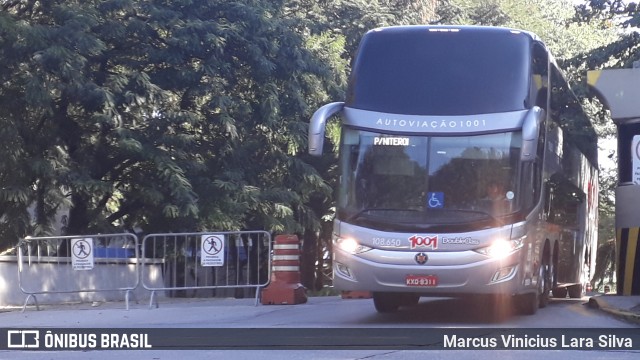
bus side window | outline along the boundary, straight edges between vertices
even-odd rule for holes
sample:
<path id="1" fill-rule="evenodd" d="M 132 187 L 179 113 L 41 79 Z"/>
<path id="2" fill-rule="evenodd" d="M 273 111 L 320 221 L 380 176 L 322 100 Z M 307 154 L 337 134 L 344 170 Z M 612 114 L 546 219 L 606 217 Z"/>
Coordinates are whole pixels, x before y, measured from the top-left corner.
<path id="1" fill-rule="evenodd" d="M 554 176 L 555 178 L 548 181 L 546 185 L 546 201 L 545 208 L 548 215 L 547 221 L 551 223 L 565 227 L 576 228 L 578 225 L 579 210 L 585 198 L 585 194 L 573 184 L 565 178 L 558 176 Z"/>
<path id="2" fill-rule="evenodd" d="M 549 119 L 549 104 L 550 100 L 549 73 L 549 55 L 545 47 L 541 44 L 535 43 L 532 49 L 531 67 L 532 71 L 531 86 L 531 106 L 537 106 L 545 111 L 546 119 Z M 541 126 L 538 139 L 538 156 L 540 160 L 544 157 L 544 153 L 546 137 L 546 126 Z M 539 177 L 537 183 L 536 189 L 540 189 Z M 537 178 L 540 174 L 539 172 L 536 175 Z M 537 195 L 539 196 L 539 190 Z"/>
<path id="3" fill-rule="evenodd" d="M 542 162 L 539 159 L 532 163 L 532 185 L 533 193 L 532 191 L 533 200 L 532 207 L 537 205 L 539 203 L 541 191 L 541 173 L 542 175 L 541 167 Z"/>
<path id="4" fill-rule="evenodd" d="M 548 84 L 549 78 L 548 74 L 549 60 L 548 54 L 545 48 L 541 45 L 535 44 L 532 50 L 531 67 L 531 75 L 530 106 L 537 106 L 546 111 L 548 110 L 548 92 L 549 86 Z"/>

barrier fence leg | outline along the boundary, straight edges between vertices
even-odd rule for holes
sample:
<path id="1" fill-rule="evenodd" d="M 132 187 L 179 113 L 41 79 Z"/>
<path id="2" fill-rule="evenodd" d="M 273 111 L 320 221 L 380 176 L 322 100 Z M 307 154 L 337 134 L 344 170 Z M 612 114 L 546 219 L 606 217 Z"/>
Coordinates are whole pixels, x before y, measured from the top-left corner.
<path id="1" fill-rule="evenodd" d="M 269 284 L 262 292 L 261 301 L 263 305 L 276 304 L 284 304 L 293 305 L 307 302 L 306 290 L 300 282 L 300 243 L 298 237 L 294 235 L 279 235 L 275 237 L 271 280 Z"/>
<path id="2" fill-rule="evenodd" d="M 126 290 L 125 293 L 125 298 L 126 310 L 128 311 L 130 307 L 129 304 L 130 300 L 130 296 L 131 292 L 130 290 Z M 136 302 L 137 304 L 137 301 Z"/>
<path id="3" fill-rule="evenodd" d="M 154 302 L 156 308 L 159 308 L 159 306 L 158 302 L 156 298 L 156 291 L 154 290 L 151 291 L 149 306 L 149 309 L 152 309 Z"/>
<path id="4" fill-rule="evenodd" d="M 260 300 L 260 294 L 262 289 L 259 285 L 257 288 L 256 286 L 255 297 L 255 306 L 257 306 L 259 304 Z"/>
<path id="5" fill-rule="evenodd" d="M 24 312 L 28 303 L 30 298 L 33 298 L 36 308 L 37 312 L 38 311 L 40 310 L 38 302 L 36 296 L 33 294 L 29 294 L 26 299 L 21 312 Z"/>

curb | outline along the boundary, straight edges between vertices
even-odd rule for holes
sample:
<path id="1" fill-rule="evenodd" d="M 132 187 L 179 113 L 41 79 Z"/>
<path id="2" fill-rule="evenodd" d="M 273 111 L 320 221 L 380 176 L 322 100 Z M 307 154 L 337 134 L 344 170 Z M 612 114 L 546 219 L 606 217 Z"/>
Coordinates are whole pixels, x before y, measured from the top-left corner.
<path id="1" fill-rule="evenodd" d="M 640 324 L 640 313 L 639 313 L 601 305 L 594 297 L 589 299 L 588 304 L 589 307 L 601 310 L 616 317 L 638 324 Z"/>

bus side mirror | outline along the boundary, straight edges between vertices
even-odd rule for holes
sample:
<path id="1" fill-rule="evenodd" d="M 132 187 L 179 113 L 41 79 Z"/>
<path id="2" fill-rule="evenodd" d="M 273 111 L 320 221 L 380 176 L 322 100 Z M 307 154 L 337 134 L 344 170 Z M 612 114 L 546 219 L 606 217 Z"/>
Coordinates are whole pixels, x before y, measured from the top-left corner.
<path id="1" fill-rule="evenodd" d="M 533 161 L 536 159 L 538 144 L 539 131 L 545 115 L 545 111 L 539 107 L 535 106 L 529 110 L 525 116 L 522 131 L 522 138 L 521 161 Z"/>
<path id="2" fill-rule="evenodd" d="M 344 106 L 344 102 L 336 102 L 327 104 L 318 109 L 313 115 L 310 122 L 308 134 L 309 150 L 310 155 L 318 156 L 322 155 L 324 141 L 326 122 L 333 115 L 342 110 Z"/>

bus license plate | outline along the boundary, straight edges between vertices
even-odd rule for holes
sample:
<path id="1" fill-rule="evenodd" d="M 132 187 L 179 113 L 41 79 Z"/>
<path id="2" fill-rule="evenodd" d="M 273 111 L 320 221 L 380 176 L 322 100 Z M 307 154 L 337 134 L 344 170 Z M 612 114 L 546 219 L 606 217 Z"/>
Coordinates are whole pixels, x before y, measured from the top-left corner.
<path id="1" fill-rule="evenodd" d="M 432 287 L 438 285 L 438 281 L 437 276 L 433 275 L 406 275 L 406 286 L 425 287 Z"/>

